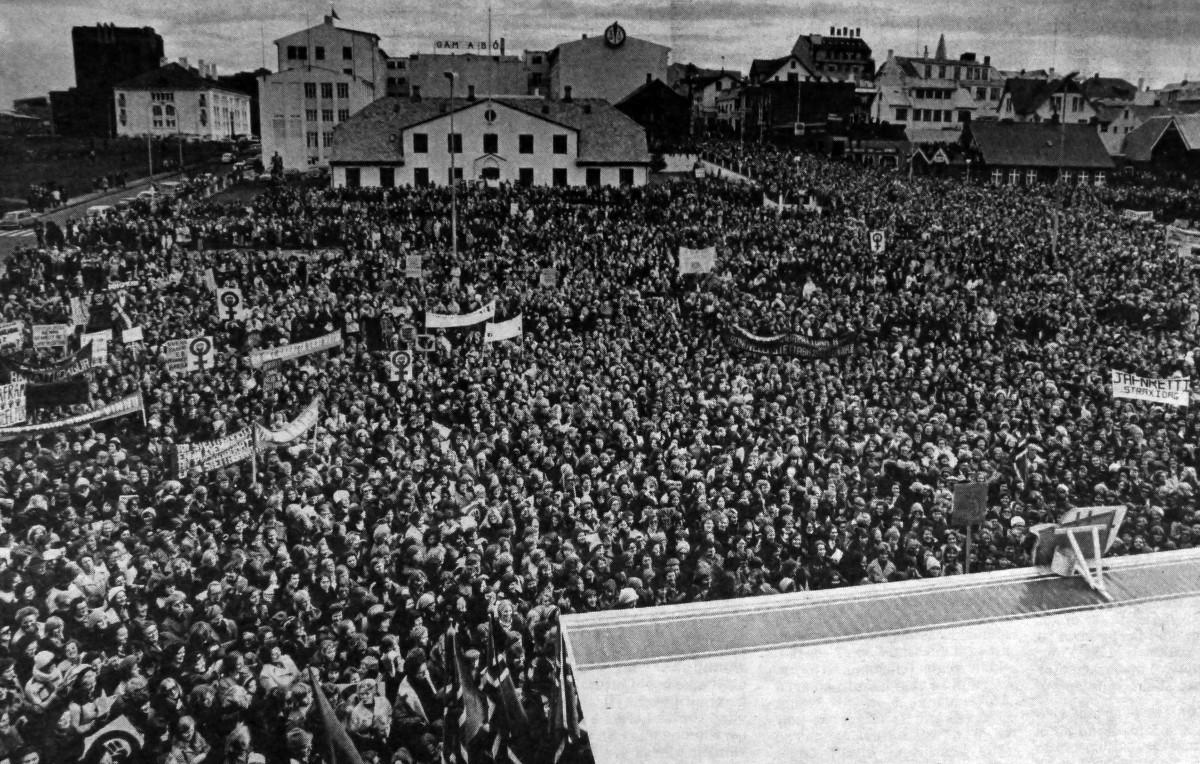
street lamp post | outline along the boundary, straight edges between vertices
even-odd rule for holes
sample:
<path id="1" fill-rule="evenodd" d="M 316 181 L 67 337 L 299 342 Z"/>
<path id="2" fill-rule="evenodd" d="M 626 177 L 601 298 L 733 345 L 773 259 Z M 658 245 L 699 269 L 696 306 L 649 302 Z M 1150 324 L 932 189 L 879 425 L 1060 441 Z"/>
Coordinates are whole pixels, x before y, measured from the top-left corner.
<path id="1" fill-rule="evenodd" d="M 457 262 L 457 194 L 455 149 L 454 114 L 454 104 L 453 106 L 455 73 L 447 70 L 444 74 L 449 82 L 450 101 L 449 105 L 450 115 L 450 132 L 448 142 L 451 163 L 450 182 L 452 193 L 452 224 L 451 228 L 452 246 L 452 261 Z"/>

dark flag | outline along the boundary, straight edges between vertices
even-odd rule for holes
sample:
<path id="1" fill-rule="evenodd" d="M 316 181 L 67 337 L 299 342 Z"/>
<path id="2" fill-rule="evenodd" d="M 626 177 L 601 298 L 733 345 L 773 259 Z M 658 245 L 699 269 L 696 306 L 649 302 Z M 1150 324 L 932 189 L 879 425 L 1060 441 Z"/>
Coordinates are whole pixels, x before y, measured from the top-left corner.
<path id="1" fill-rule="evenodd" d="M 379 316 L 364 316 L 359 319 L 359 323 L 362 331 L 363 340 L 369 352 L 374 352 L 386 350 L 386 341 L 381 320 Z"/>
<path id="2" fill-rule="evenodd" d="M 26 385 L 26 410 L 40 408 L 86 404 L 91 402 L 88 378 L 75 378 L 61 381 Z"/>
<path id="3" fill-rule="evenodd" d="M 329 764 L 365 764 L 350 738 L 343 724 L 339 721 L 322 688 L 315 670 L 310 669 L 309 677 L 314 689 L 314 709 L 317 722 L 317 736 L 324 748 L 324 757 Z"/>
<path id="4" fill-rule="evenodd" d="M 550 731 L 554 745 L 554 762 L 591 762 L 593 759 L 585 739 L 585 732 L 582 726 L 583 714 L 578 698 L 573 672 L 567 660 L 565 641 L 560 628 L 557 639 L 557 662 L 553 697 L 551 701 Z"/>
<path id="5" fill-rule="evenodd" d="M 487 702 L 476 685 L 458 642 L 456 627 L 452 625 L 447 631 L 445 637 L 445 656 L 451 679 L 450 694 L 445 710 L 443 760 L 449 764 L 469 764 L 480 759 L 472 756 L 479 738 L 486 730 Z"/>
<path id="6" fill-rule="evenodd" d="M 528 764 L 532 759 L 530 740 L 530 725 L 518 691 L 507 664 L 507 642 L 506 633 L 493 614 L 491 618 L 486 647 L 488 664 L 481 676 L 481 688 L 489 702 L 490 751 L 494 762 L 510 762 L 514 764 Z"/>

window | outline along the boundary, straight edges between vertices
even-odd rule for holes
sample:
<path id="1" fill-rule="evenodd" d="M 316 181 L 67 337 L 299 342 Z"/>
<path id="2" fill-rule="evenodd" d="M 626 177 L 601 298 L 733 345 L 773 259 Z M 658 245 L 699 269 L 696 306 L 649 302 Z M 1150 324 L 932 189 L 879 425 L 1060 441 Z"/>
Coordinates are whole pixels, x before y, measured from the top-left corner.
<path id="1" fill-rule="evenodd" d="M 127 123 L 127 112 L 123 107 L 119 112 L 119 121 L 122 126 L 125 126 Z M 203 125 L 203 111 L 201 114 L 202 123 Z"/>
<path id="2" fill-rule="evenodd" d="M 498 153 L 498 134 L 492 133 L 485 133 L 483 136 L 483 152 L 489 154 L 494 154 Z"/>
<path id="3" fill-rule="evenodd" d="M 317 88 L 316 83 L 304 83 L 304 93 L 306 99 L 315 99 L 317 96 Z"/>
<path id="4" fill-rule="evenodd" d="M 424 133 L 413 133 L 413 153 L 428 153 L 428 135 Z"/>
<path id="5" fill-rule="evenodd" d="M 1104 187 L 1106 180 L 1106 175 L 1101 171 L 1097 171 L 1095 175 L 1095 186 L 1100 187 Z"/>
<path id="6" fill-rule="evenodd" d="M 924 75 L 925 79 L 932 79 L 932 69 L 931 65 L 926 64 L 924 68 Z"/>
<path id="7" fill-rule="evenodd" d="M 156 128 L 161 128 L 163 125 L 163 116 L 162 107 L 158 104 L 153 105 L 151 110 L 152 126 Z"/>
<path id="8" fill-rule="evenodd" d="M 453 168 L 448 168 L 448 184 L 452 184 L 463 179 L 463 168 L 457 166 Z"/>
<path id="9" fill-rule="evenodd" d="M 990 88 L 990 96 L 991 100 L 998 100 L 1000 97 L 1000 88 Z"/>
<path id="10" fill-rule="evenodd" d="M 1063 169 L 1061 172 L 1061 181 L 1068 185 L 1072 182 L 1073 175 L 1072 171 Z"/>
<path id="11" fill-rule="evenodd" d="M 939 78 L 945 79 L 946 75 L 946 66 L 942 64 L 939 68 Z"/>
<path id="12" fill-rule="evenodd" d="M 320 161 L 320 157 L 317 155 L 311 155 L 307 157 L 307 162 L 310 167 L 318 165 Z"/>
<path id="13" fill-rule="evenodd" d="M 787 81 L 794 83 L 799 81 L 798 77 L 798 73 L 794 72 L 789 72 L 787 76 Z"/>
<path id="14" fill-rule="evenodd" d="M 319 148 L 318 135 L 317 131 L 310 131 L 306 133 L 306 144 L 308 148 Z"/>
<path id="15" fill-rule="evenodd" d="M 204 109 L 207 105 L 207 98 L 206 94 L 202 93 L 199 96 L 199 107 Z"/>
<path id="16" fill-rule="evenodd" d="M 334 109 L 321 109 L 321 122 L 333 122 Z"/>
<path id="17" fill-rule="evenodd" d="M 518 138 L 518 150 L 520 154 L 534 154 L 534 136 L 531 134 L 520 134 Z"/>
<path id="18" fill-rule="evenodd" d="M 340 99 L 349 99 L 349 83 L 337 83 L 336 87 L 337 97 Z"/>
<path id="19" fill-rule="evenodd" d="M 318 111 L 315 109 L 305 109 L 305 118 L 307 122 L 317 122 Z"/>
<path id="20" fill-rule="evenodd" d="M 357 188 L 361 186 L 361 172 L 360 168 L 352 167 L 348 167 L 345 171 L 346 182 L 345 185 L 349 188 Z"/>
<path id="21" fill-rule="evenodd" d="M 1078 175 L 1080 185 L 1088 185 L 1090 178 L 1089 172 L 1085 170 L 1080 170 Z"/>
<path id="22" fill-rule="evenodd" d="M 518 183 L 522 186 L 532 186 L 534 181 L 534 172 L 533 168 L 527 167 L 523 167 L 518 169 Z"/>
<path id="23" fill-rule="evenodd" d="M 321 83 L 321 97 L 324 99 L 333 99 L 333 83 Z"/>
<path id="24" fill-rule="evenodd" d="M 325 50 L 323 46 L 315 46 L 314 51 L 314 58 L 317 60 L 325 60 Z"/>
<path id="25" fill-rule="evenodd" d="M 342 56 L 343 60 L 353 60 L 353 50 L 352 46 L 343 46 Z"/>
<path id="26" fill-rule="evenodd" d="M 1030 186 L 1036 185 L 1037 177 L 1037 171 L 1034 169 L 1028 169 L 1026 173 L 1026 184 Z"/>
<path id="27" fill-rule="evenodd" d="M 567 135 L 563 134 L 557 134 L 553 136 L 553 154 L 567 154 L 568 139 Z"/>
<path id="28" fill-rule="evenodd" d="M 151 97 L 153 102 L 174 102 L 174 92 L 152 92 Z"/>
<path id="29" fill-rule="evenodd" d="M 447 152 L 455 154 L 462 153 L 462 133 L 447 133 Z"/>
<path id="30" fill-rule="evenodd" d="M 597 187 L 601 185 L 601 173 L 600 168 L 586 168 L 586 185 L 590 187 Z"/>
<path id="31" fill-rule="evenodd" d="M 322 131 L 322 145 L 326 148 L 332 147 L 333 137 L 333 131 Z"/>
<path id="32" fill-rule="evenodd" d="M 349 118 L 349 109 L 339 109 L 337 112 L 337 122 L 346 122 Z"/>
<path id="33" fill-rule="evenodd" d="M 480 175 L 483 180 L 499 180 L 500 174 L 499 167 L 490 166 L 482 168 Z"/>
<path id="34" fill-rule="evenodd" d="M 1109 125 L 1105 123 L 1101 123 L 1100 126 L 1100 131 L 1101 133 L 1105 133 L 1109 132 Z"/>
<path id="35" fill-rule="evenodd" d="M 943 121 L 948 123 L 953 122 L 953 110 L 943 110 Z"/>
<path id="36" fill-rule="evenodd" d="M 933 122 L 942 122 L 942 114 L 941 110 L 932 110 L 933 118 Z"/>
<path id="37" fill-rule="evenodd" d="M 287 46 L 286 54 L 287 60 L 307 60 L 307 48 L 304 46 Z"/>
<path id="38" fill-rule="evenodd" d="M 1020 171 L 1016 169 L 1009 170 L 1009 185 L 1015 186 L 1019 185 L 1020 179 Z"/>
<path id="39" fill-rule="evenodd" d="M 982 87 L 978 87 L 976 90 L 976 100 L 986 100 L 987 96 L 987 88 Z"/>
<path id="40" fill-rule="evenodd" d="M 429 185 L 429 172 L 428 168 L 414 168 L 414 185 L 421 187 Z"/>
<path id="41" fill-rule="evenodd" d="M 353 69 L 351 68 L 345 68 L 342 70 L 344 75 L 353 76 Z"/>
<path id="42" fill-rule="evenodd" d="M 540 65 L 542 62 L 542 55 L 536 55 L 532 57 L 532 63 L 535 65 Z"/>
<path id="43" fill-rule="evenodd" d="M 122 108 L 126 108 L 126 98 L 125 93 L 118 93 L 118 106 Z M 203 94 L 201 97 L 202 101 L 201 104 L 203 107 Z"/>
<path id="44" fill-rule="evenodd" d="M 552 185 L 556 187 L 563 187 L 567 186 L 567 170 L 564 168 L 554 168 L 552 172 Z"/>
<path id="45" fill-rule="evenodd" d="M 993 169 L 991 176 L 992 183 L 995 185 L 1003 185 L 1003 171 L 999 169 Z"/>
<path id="46" fill-rule="evenodd" d="M 908 111 L 906 107 L 897 107 L 895 110 L 895 120 L 898 122 L 906 122 L 908 117 Z"/>
<path id="47" fill-rule="evenodd" d="M 391 167 L 381 167 L 379 171 L 380 181 L 379 186 L 385 188 L 391 188 L 395 186 L 395 170 Z"/>
<path id="48" fill-rule="evenodd" d="M 619 168 L 619 184 L 622 186 L 632 186 L 634 183 L 634 172 L 632 168 Z"/>

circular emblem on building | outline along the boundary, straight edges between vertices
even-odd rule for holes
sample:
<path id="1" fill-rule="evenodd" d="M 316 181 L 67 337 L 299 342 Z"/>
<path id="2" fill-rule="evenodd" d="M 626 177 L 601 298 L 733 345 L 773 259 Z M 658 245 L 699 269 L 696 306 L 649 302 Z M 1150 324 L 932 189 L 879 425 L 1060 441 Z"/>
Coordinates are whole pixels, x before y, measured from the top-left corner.
<path id="1" fill-rule="evenodd" d="M 626 31 L 616 21 L 604 31 L 604 38 L 607 45 L 614 48 L 623 45 L 626 39 Z"/>
<path id="2" fill-rule="evenodd" d="M 497 118 L 497 113 L 492 109 L 490 108 L 485 111 L 484 115 L 486 122 L 490 124 L 495 122 Z"/>

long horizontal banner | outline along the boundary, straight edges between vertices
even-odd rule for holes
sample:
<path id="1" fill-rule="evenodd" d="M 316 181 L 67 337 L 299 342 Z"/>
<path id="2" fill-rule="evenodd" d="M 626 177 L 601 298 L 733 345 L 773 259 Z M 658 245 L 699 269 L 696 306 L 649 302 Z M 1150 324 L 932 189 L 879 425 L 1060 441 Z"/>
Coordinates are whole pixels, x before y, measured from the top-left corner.
<path id="1" fill-rule="evenodd" d="M 67 357 L 45 367 L 32 367 L 11 359 L 0 356 L 0 368 L 17 375 L 30 382 L 45 383 L 59 381 L 83 374 L 94 366 L 92 345 L 85 342 L 82 347 Z"/>
<path id="2" fill-rule="evenodd" d="M 252 351 L 250 355 L 251 365 L 255 368 L 259 368 L 268 361 L 280 361 L 289 360 L 341 347 L 343 342 L 340 330 L 336 330 L 328 334 L 309 340 L 273 348 Z"/>
<path id="3" fill-rule="evenodd" d="M 1123 372 L 1111 371 L 1111 379 L 1114 398 L 1130 399 L 1185 407 L 1189 405 L 1190 378 L 1146 378 Z"/>
<path id="4" fill-rule="evenodd" d="M 1154 215 L 1152 211 L 1139 211 L 1131 209 L 1126 209 L 1121 213 L 1124 219 L 1142 222 L 1154 223 Z"/>
<path id="5" fill-rule="evenodd" d="M 516 338 L 523 335 L 523 315 L 519 315 L 510 319 L 495 323 L 486 323 L 483 341 L 485 343 L 492 343 Z"/>
<path id="6" fill-rule="evenodd" d="M 174 449 L 173 459 L 176 476 L 180 479 L 184 479 L 192 469 L 197 468 L 204 472 L 224 467 L 254 456 L 254 429 L 247 428 L 235 434 L 212 441 L 189 444 L 177 444 Z"/>
<path id="7" fill-rule="evenodd" d="M 726 341 L 735 348 L 761 354 L 799 357 L 804 358 L 829 357 L 838 357 L 850 355 L 853 351 L 855 339 L 851 334 L 833 339 L 815 339 L 792 333 L 769 336 L 755 335 L 737 326 L 731 326 L 725 332 Z"/>
<path id="8" fill-rule="evenodd" d="M 88 379 L 80 377 L 55 382 L 36 384 L 28 384 L 26 390 L 26 405 L 29 409 L 86 404 L 90 403 L 90 384 Z"/>
<path id="9" fill-rule="evenodd" d="M 52 422 L 0 429 L 0 440 L 37 435 L 69 428 L 116 418 L 143 410 L 142 394 L 138 393 L 92 411 Z"/>
<path id="10" fill-rule="evenodd" d="M 426 312 L 425 323 L 426 328 L 458 328 L 472 326 L 485 321 L 491 321 L 495 314 L 495 303 L 494 301 L 474 311 L 464 314 L 445 314 Z"/>
<path id="11" fill-rule="evenodd" d="M 260 449 L 287 445 L 297 440 L 317 424 L 323 397 L 318 396 L 293 420 L 277 430 L 271 430 L 256 423 L 258 443 Z"/>

